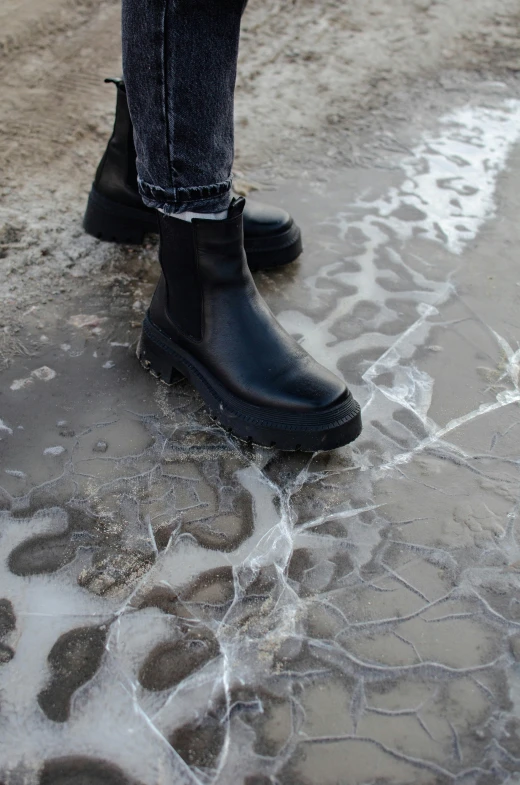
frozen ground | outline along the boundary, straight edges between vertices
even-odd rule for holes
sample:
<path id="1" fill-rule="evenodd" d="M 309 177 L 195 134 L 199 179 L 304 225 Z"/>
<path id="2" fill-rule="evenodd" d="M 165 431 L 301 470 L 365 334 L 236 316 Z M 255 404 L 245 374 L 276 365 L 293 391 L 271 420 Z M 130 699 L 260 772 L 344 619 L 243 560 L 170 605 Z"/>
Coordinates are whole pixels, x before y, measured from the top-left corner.
<path id="1" fill-rule="evenodd" d="M 142 372 L 133 356 L 142 314 L 157 275 L 153 239 L 143 249 L 113 248 L 81 234 L 83 198 L 106 135 L 114 95 L 98 83 L 106 73 L 117 73 L 117 5 L 52 1 L 26 21 L 29 5 L 16 3 L 2 21 L 5 167 L 0 214 L 3 373 L 0 400 L 0 781 L 6 785 L 387 785 L 512 785 L 520 782 L 519 298 L 520 92 L 515 74 L 519 67 L 514 3 L 473 3 L 470 20 L 464 2 L 379 4 L 311 3 L 254 3 L 247 12 L 237 113 L 242 187 L 264 183 L 262 197 L 290 207 L 304 229 L 307 249 L 299 262 L 283 272 L 258 275 L 259 285 L 283 324 L 324 362 L 349 379 L 364 407 L 365 432 L 353 448 L 315 457 L 246 449 L 215 428 L 187 384 L 167 389 Z M 449 72 L 439 60 L 439 37 L 451 56 Z M 330 101 L 323 96 L 320 79 L 330 85 Z"/>

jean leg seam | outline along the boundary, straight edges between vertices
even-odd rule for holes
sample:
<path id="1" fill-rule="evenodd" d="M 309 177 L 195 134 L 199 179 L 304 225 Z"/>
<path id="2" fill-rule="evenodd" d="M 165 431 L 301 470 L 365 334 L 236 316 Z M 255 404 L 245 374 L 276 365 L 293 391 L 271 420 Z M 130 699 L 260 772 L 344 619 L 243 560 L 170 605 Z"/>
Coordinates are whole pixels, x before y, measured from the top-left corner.
<path id="1" fill-rule="evenodd" d="M 162 33 L 163 35 L 163 48 L 162 55 L 163 77 L 162 81 L 163 95 L 163 103 L 165 115 L 165 143 L 168 165 L 168 171 L 170 183 L 170 187 L 174 189 L 173 180 L 173 168 L 171 155 L 170 138 L 170 133 L 173 137 L 174 128 L 170 129 L 169 97 L 169 93 L 167 81 L 168 77 L 167 44 L 167 19 L 170 0 L 164 0 L 163 27 Z"/>

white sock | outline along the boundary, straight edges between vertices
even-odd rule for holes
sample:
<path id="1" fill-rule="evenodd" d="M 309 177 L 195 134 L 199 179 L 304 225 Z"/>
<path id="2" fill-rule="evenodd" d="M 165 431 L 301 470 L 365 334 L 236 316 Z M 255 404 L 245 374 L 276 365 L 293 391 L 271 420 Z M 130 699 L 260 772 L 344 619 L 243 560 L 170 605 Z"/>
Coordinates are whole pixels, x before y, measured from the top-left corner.
<path id="1" fill-rule="evenodd" d="M 159 209 L 159 211 L 171 217 L 190 222 L 195 218 L 199 218 L 209 220 L 222 220 L 228 217 L 228 209 L 215 213 L 203 213 L 188 211 L 171 214 L 166 212 L 165 210 Z"/>

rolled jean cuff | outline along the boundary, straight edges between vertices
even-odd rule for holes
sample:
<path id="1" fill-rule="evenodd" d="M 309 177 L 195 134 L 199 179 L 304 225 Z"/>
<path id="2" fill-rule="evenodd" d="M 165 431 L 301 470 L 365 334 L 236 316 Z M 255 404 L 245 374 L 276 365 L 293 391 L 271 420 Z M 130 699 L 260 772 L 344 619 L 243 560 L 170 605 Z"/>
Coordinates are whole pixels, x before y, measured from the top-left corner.
<path id="1" fill-rule="evenodd" d="M 158 209 L 168 215 L 189 211 L 207 213 L 219 212 L 228 208 L 232 197 L 232 177 L 225 181 L 209 185 L 188 187 L 180 187 L 165 189 L 145 182 L 138 178 L 139 192 L 146 206 Z"/>

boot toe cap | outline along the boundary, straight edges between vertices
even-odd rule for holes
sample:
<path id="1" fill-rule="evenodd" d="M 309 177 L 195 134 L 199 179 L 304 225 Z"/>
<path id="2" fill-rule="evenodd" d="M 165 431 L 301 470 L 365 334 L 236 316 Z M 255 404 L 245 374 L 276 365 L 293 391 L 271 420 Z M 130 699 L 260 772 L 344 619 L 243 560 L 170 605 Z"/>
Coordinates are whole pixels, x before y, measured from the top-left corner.
<path id="1" fill-rule="evenodd" d="M 301 384 L 295 386 L 293 406 L 303 412 L 317 412 L 326 410 L 341 403 L 349 393 L 347 386 L 343 381 L 330 371 L 310 359 L 308 372 L 302 376 Z"/>
<path id="2" fill-rule="evenodd" d="M 256 394 L 250 399 L 252 403 L 260 404 L 271 410 L 275 410 L 296 413 L 302 416 L 309 415 L 313 416 L 331 409 L 342 403 L 350 394 L 346 384 L 334 374 L 319 364 L 307 355 L 293 360 L 292 367 L 288 367 L 272 376 L 266 373 L 263 380 L 257 379 L 254 388 Z"/>
<path id="3" fill-rule="evenodd" d="M 290 214 L 282 208 L 277 207 L 250 200 L 247 200 L 243 215 L 244 229 L 244 234 L 250 237 L 267 237 L 285 233 L 294 223 Z"/>

